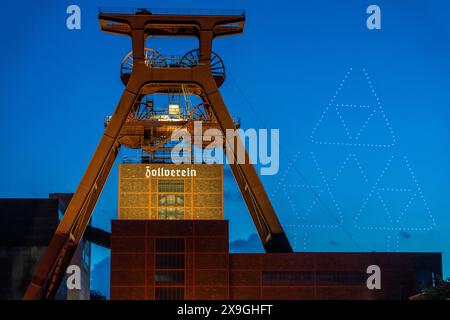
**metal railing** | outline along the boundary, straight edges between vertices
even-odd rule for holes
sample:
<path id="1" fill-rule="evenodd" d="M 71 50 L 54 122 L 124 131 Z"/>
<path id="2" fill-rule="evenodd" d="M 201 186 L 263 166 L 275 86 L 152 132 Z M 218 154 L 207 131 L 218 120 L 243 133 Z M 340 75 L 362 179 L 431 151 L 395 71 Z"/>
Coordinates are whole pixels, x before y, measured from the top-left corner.
<path id="1" fill-rule="evenodd" d="M 144 8 L 122 7 L 99 7 L 99 14 L 140 14 L 163 15 L 188 15 L 211 16 L 245 16 L 245 10 L 239 9 L 200 9 L 178 8 Z"/>
<path id="2" fill-rule="evenodd" d="M 174 159 L 173 159 L 170 151 L 160 152 L 161 151 L 156 151 L 153 156 L 153 160 L 149 155 L 133 156 L 122 156 L 122 164 L 142 164 L 159 163 L 163 163 L 170 164 L 174 163 Z M 201 156 L 201 162 L 196 162 L 200 157 L 199 155 L 192 155 L 186 159 L 188 163 L 195 163 L 212 164 L 216 163 L 216 159 L 211 157 L 207 157 L 204 155 Z"/>
<path id="3" fill-rule="evenodd" d="M 174 55 L 170 55 L 168 56 L 164 56 L 164 61 L 166 65 L 160 67 L 167 67 L 186 68 L 190 68 L 195 66 L 199 64 L 199 59 L 194 59 L 194 60 L 186 58 L 183 56 Z"/>
<path id="4" fill-rule="evenodd" d="M 146 58 L 143 62 L 146 66 L 154 68 L 191 68 L 197 66 L 201 64 L 205 64 L 210 63 L 210 59 L 192 58 L 188 58 L 184 56 L 176 55 L 169 55 L 165 56 L 161 56 L 156 59 L 152 58 Z M 126 65 L 123 73 L 131 73 L 133 69 Z"/>
<path id="5" fill-rule="evenodd" d="M 167 111 L 166 113 L 160 112 L 161 113 L 157 113 L 150 115 L 144 119 L 136 119 L 139 120 L 143 120 L 160 121 L 164 121 L 162 120 L 157 118 L 157 114 L 164 115 L 168 115 Z M 181 114 L 179 118 L 173 119 L 171 120 L 174 121 L 186 121 L 190 119 L 187 115 Z M 240 118 L 238 117 L 233 117 L 233 121 L 236 127 L 236 128 L 240 128 L 241 122 Z M 111 115 L 104 117 L 104 126 L 106 127 L 109 123 L 112 117 Z"/>

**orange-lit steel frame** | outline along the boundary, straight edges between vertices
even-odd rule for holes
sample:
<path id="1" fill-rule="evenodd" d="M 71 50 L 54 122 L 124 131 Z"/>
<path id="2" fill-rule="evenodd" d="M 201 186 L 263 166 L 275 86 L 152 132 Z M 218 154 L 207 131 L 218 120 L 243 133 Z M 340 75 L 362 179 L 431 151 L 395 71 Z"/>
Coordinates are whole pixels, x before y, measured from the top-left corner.
<path id="1" fill-rule="evenodd" d="M 214 76 L 211 70 L 212 43 L 214 38 L 242 33 L 244 28 L 245 15 L 242 11 L 181 10 L 141 9 L 125 12 L 121 9 L 100 9 L 99 18 L 102 31 L 115 34 L 130 36 L 132 40 L 133 56 L 133 68 L 129 78 L 126 82 L 126 87 L 69 205 L 51 241 L 38 266 L 23 299 L 52 299 L 56 292 L 80 240 L 84 233 L 93 210 L 121 146 L 120 139 L 128 116 L 133 107 L 144 95 L 164 92 L 165 88 L 189 84 L 199 88 L 198 94 L 211 108 L 219 126 L 223 133 L 228 129 L 236 129 L 235 123 L 226 107 L 218 88 L 225 79 Z M 235 163 L 230 166 L 258 232 L 266 252 L 292 252 L 289 242 L 254 167 L 248 160 L 248 155 L 245 151 L 246 164 Z M 145 63 L 145 43 L 148 36 L 162 36 L 171 37 L 190 36 L 199 38 L 199 47 L 200 63 L 190 67 L 152 66 Z M 243 147 L 243 143 L 239 137 L 234 137 L 232 141 L 226 141 L 234 145 L 234 151 L 239 146 Z"/>

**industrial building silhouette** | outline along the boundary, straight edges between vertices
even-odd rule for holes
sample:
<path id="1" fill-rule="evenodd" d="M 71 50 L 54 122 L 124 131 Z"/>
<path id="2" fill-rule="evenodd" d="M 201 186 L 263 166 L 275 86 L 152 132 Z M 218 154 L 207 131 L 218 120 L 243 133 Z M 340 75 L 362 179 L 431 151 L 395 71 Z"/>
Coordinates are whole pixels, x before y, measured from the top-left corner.
<path id="1" fill-rule="evenodd" d="M 96 203 L 121 147 L 142 150 L 138 159 L 124 161 L 119 167 L 119 219 L 112 221 L 111 240 L 111 299 L 357 299 L 404 299 L 433 284 L 433 279 L 442 273 L 440 254 L 414 253 L 294 253 L 276 213 L 239 134 L 224 142 L 223 150 L 232 150 L 230 167 L 266 253 L 262 254 L 229 254 L 228 222 L 224 220 L 223 203 L 223 166 L 219 164 L 195 163 L 195 149 L 207 149 L 209 144 L 201 141 L 193 146 L 181 163 L 174 163 L 172 151 L 176 145 L 171 139 L 172 133 L 183 130 L 195 135 L 194 122 L 202 122 L 203 133 L 208 129 L 217 129 L 225 136 L 225 131 L 237 129 L 240 125 L 229 113 L 219 89 L 226 79 L 226 69 L 223 60 L 212 49 L 214 38 L 241 34 L 244 30 L 245 11 L 237 10 L 101 8 L 99 12 L 100 25 L 103 32 L 130 37 L 133 49 L 122 61 L 120 78 L 125 88 L 114 113 L 105 119 L 105 131 L 52 239 L 44 254 L 24 295 L 24 299 L 50 299 L 54 298 L 65 271 L 86 230 Z M 154 37 L 192 37 L 198 39 L 199 45 L 181 56 L 168 56 L 145 44 Z M 381 268 L 381 289 L 369 289 L 367 269 L 371 264 Z M 195 175 L 152 176 L 145 173 L 150 169 L 163 170 L 195 170 Z M 234 151 L 244 150 L 243 163 Z"/>

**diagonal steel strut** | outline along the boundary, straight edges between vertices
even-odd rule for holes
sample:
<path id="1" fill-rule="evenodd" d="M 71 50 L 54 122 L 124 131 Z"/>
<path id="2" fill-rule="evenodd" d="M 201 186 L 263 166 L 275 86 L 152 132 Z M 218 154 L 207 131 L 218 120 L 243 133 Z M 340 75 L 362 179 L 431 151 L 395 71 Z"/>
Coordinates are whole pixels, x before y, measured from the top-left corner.
<path id="1" fill-rule="evenodd" d="M 34 299 L 50 299 L 54 298 L 64 274 L 89 222 L 93 210 L 115 160 L 120 148 L 118 138 L 122 127 L 138 95 L 126 89 L 123 93 L 109 124 L 106 129 L 75 192 L 73 197 L 68 206 L 49 245 L 39 263 L 31 282 L 28 287 L 23 298 L 27 300 Z"/>

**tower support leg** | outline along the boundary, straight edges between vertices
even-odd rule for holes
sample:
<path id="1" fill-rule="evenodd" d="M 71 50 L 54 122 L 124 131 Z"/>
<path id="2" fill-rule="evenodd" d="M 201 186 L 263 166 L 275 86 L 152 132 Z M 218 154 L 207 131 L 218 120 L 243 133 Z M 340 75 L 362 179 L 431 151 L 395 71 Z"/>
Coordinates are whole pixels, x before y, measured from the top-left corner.
<path id="1" fill-rule="evenodd" d="M 127 117 L 136 100 L 138 95 L 126 89 L 123 93 L 121 98 L 81 180 L 63 216 L 51 241 L 44 254 L 24 295 L 24 300 L 37 299 L 52 299 L 55 295 L 72 257 L 90 220 L 93 210 L 120 149 L 118 141 L 119 135 Z"/>
<path id="2" fill-rule="evenodd" d="M 292 252 L 292 249 L 283 229 L 274 210 L 262 183 L 250 159 L 242 140 L 239 136 L 234 136 L 231 141 L 227 141 L 227 158 L 232 157 L 230 167 L 236 180 L 255 225 L 266 252 Z M 225 138 L 227 129 L 235 129 L 235 124 L 228 110 L 218 89 L 209 93 L 205 93 L 209 104 L 215 115 L 224 136 Z M 239 163 L 236 152 L 238 150 L 244 153 L 245 163 Z"/>

